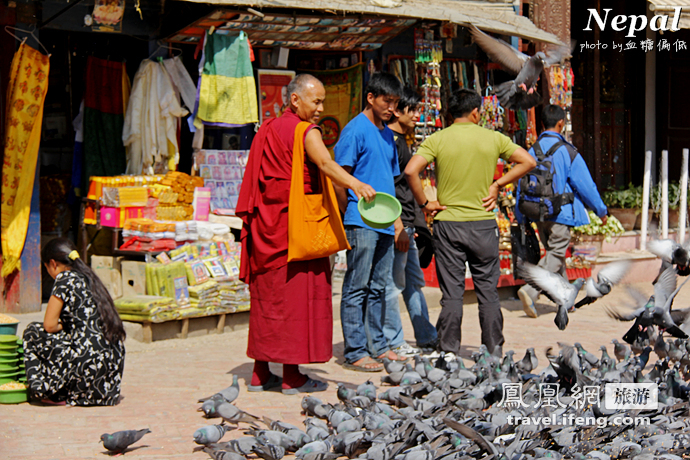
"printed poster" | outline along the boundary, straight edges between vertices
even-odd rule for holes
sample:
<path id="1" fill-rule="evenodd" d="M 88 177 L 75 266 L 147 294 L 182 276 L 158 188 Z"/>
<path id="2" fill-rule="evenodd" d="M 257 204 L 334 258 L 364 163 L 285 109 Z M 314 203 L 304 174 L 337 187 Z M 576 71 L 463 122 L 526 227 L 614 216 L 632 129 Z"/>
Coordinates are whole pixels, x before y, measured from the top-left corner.
<path id="1" fill-rule="evenodd" d="M 95 0 L 93 14 L 92 16 L 93 20 L 92 30 L 104 32 L 121 32 L 122 28 L 122 20 L 125 9 L 125 0 Z"/>
<path id="2" fill-rule="evenodd" d="M 258 80 L 260 104 L 260 110 L 259 119 L 260 125 L 265 119 L 274 118 L 280 116 L 288 103 L 287 86 L 295 76 L 295 72 L 293 71 L 258 69 Z"/>
<path id="3" fill-rule="evenodd" d="M 327 94 L 324 104 L 324 110 L 321 115 L 318 123 L 322 130 L 322 134 L 325 145 L 332 152 L 342 130 L 349 121 L 360 113 L 362 96 L 362 63 L 344 69 L 309 72 L 321 81 L 324 85 Z"/>

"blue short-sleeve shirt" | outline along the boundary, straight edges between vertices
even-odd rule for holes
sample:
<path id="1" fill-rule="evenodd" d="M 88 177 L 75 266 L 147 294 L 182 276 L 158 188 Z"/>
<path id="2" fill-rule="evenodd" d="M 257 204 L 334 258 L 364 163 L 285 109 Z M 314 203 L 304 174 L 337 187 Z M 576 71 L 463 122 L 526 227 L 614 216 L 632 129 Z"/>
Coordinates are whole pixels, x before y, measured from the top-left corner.
<path id="1" fill-rule="evenodd" d="M 364 113 L 361 113 L 348 123 L 342 132 L 339 140 L 334 149 L 335 161 L 342 166 L 348 166 L 352 168 L 351 174 L 362 182 L 368 184 L 378 192 L 383 192 L 395 196 L 395 186 L 394 177 L 400 174 L 396 145 L 393 133 L 387 126 L 381 129 L 374 125 Z M 363 222 L 357 208 L 358 201 L 356 195 L 348 189 L 348 203 L 343 224 L 371 228 Z M 386 234 L 394 235 L 394 226 L 384 229 L 372 229 L 378 232 Z"/>

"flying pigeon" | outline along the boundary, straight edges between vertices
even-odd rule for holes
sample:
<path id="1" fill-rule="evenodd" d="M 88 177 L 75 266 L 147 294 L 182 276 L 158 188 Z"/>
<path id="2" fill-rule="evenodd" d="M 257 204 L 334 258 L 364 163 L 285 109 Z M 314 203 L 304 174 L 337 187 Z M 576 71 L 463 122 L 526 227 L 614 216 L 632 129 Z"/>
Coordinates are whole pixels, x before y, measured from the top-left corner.
<path id="1" fill-rule="evenodd" d="M 654 325 L 675 337 L 688 338 L 687 334 L 680 329 L 673 319 L 671 309 L 675 296 L 690 278 L 686 279 L 680 286 L 676 287 L 677 281 L 677 270 L 670 266 L 660 276 L 654 287 L 654 295 L 645 302 L 639 293 L 630 288 L 631 295 L 642 300 L 638 309 L 627 315 L 622 314 L 612 309 L 606 309 L 609 316 L 620 321 L 636 321 L 623 338 L 627 343 L 633 343 L 639 334 L 645 332 L 647 327 Z"/>
<path id="2" fill-rule="evenodd" d="M 109 451 L 120 454 L 126 450 L 129 446 L 142 438 L 146 434 L 151 432 L 148 428 L 147 429 L 119 431 L 111 434 L 106 433 L 101 435 L 100 440 L 105 448 Z"/>
<path id="3" fill-rule="evenodd" d="M 575 308 L 579 308 L 585 305 L 589 305 L 605 295 L 610 293 L 613 285 L 618 284 L 628 272 L 631 266 L 631 262 L 627 260 L 610 263 L 601 269 L 597 275 L 596 282 L 592 276 L 585 282 L 586 297 L 575 304 Z"/>
<path id="4" fill-rule="evenodd" d="M 568 312 L 574 305 L 577 295 L 584 283 L 584 278 L 579 278 L 571 284 L 560 275 L 526 262 L 521 267 L 521 277 L 528 283 L 543 293 L 559 307 L 554 322 L 560 330 L 564 330 L 567 326 L 568 322 Z"/>
<path id="5" fill-rule="evenodd" d="M 647 243 L 647 249 L 654 254 L 659 257 L 664 261 L 671 264 L 685 267 L 690 264 L 690 255 L 687 248 L 684 247 L 674 241 L 669 239 L 663 240 L 652 240 Z"/>
<path id="6" fill-rule="evenodd" d="M 473 26 L 470 26 L 470 32 L 476 44 L 494 61 L 500 64 L 508 72 L 516 75 L 515 79 L 495 86 L 494 90 L 502 106 L 509 109 L 528 109 L 541 103 L 541 97 L 536 90 L 536 85 L 544 68 L 560 63 L 571 56 L 569 47 L 563 46 L 555 47 L 545 52 L 538 52 L 531 57 L 517 50 L 504 41 L 491 37 Z"/>

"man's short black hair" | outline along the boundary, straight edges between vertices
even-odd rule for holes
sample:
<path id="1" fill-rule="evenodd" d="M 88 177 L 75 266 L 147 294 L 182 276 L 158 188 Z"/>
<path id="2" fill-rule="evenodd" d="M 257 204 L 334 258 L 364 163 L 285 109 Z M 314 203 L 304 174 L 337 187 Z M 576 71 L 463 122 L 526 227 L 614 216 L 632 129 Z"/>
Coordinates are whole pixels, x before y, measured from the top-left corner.
<path id="1" fill-rule="evenodd" d="M 454 119 L 467 116 L 476 108 L 480 108 L 482 104 L 482 97 L 475 91 L 463 88 L 452 92 L 449 102 L 448 110 Z"/>
<path id="2" fill-rule="evenodd" d="M 397 112 L 404 113 L 408 109 L 414 109 L 419 105 L 421 101 L 421 97 L 417 91 L 408 86 L 405 86 L 402 91 L 397 107 Z"/>
<path id="3" fill-rule="evenodd" d="M 565 119 L 566 115 L 564 110 L 560 106 L 554 105 L 548 105 L 543 108 L 541 114 L 541 119 L 545 129 L 551 129 L 555 127 L 558 122 Z"/>
<path id="4" fill-rule="evenodd" d="M 374 98 L 381 96 L 400 96 L 402 92 L 403 87 L 399 79 L 390 73 L 379 72 L 372 75 L 364 92 L 366 98 L 370 92 Z"/>

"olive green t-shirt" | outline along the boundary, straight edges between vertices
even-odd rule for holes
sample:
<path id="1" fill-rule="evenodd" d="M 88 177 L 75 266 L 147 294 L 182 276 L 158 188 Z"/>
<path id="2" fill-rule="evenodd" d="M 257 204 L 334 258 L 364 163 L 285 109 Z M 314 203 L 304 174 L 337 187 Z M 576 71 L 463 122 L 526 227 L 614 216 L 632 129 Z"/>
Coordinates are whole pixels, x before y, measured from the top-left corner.
<path id="1" fill-rule="evenodd" d="M 435 162 L 436 182 L 439 203 L 447 208 L 436 215 L 434 219 L 444 221 L 477 221 L 494 219 L 494 212 L 487 212 L 482 205 L 482 199 L 488 195 L 499 157 L 507 161 L 519 147 L 503 134 L 480 127 L 470 122 L 465 123 L 456 123 L 428 137 L 417 150 L 416 155 L 420 155 L 429 163 Z"/>

